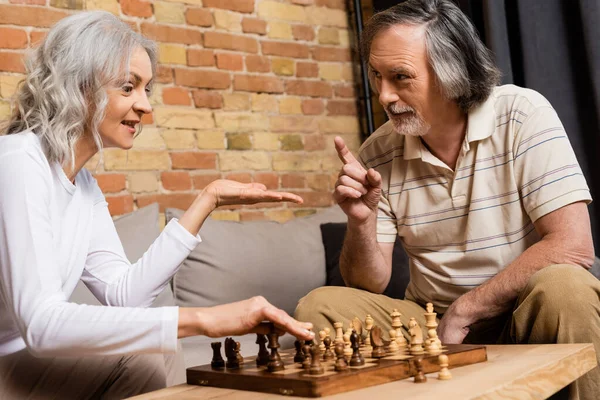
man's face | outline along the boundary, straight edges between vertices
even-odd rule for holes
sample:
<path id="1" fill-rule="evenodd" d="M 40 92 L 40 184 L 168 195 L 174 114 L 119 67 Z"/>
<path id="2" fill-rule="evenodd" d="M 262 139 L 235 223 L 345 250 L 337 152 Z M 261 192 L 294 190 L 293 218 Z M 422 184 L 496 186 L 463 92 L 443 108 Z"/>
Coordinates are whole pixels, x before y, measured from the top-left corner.
<path id="1" fill-rule="evenodd" d="M 371 46 L 369 61 L 371 80 L 374 84 L 379 95 L 379 102 L 384 108 L 396 131 L 402 134 L 417 136 L 421 136 L 428 133 L 434 121 L 434 113 L 436 108 L 444 102 L 440 92 L 436 85 L 435 76 L 429 64 L 426 51 L 425 31 L 423 26 L 407 25 L 395 25 L 376 34 Z"/>

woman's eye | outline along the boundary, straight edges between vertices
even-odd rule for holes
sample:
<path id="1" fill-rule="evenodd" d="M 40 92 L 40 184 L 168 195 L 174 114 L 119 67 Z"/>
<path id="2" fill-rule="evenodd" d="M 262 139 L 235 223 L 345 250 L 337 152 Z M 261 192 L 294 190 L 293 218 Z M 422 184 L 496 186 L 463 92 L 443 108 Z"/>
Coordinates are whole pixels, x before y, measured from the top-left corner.
<path id="1" fill-rule="evenodd" d="M 152 92 L 152 89 L 148 87 L 147 88 L 146 86 L 145 91 L 149 96 Z"/>
<path id="2" fill-rule="evenodd" d="M 124 85 L 122 88 L 123 92 L 126 93 L 131 93 L 133 89 L 133 86 L 131 85 Z"/>

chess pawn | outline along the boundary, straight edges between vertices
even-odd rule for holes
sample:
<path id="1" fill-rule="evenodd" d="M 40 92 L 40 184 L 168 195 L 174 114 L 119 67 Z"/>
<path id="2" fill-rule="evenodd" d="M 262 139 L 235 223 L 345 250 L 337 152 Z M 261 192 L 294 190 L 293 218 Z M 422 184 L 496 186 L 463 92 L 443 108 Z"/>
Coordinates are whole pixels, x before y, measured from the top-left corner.
<path id="1" fill-rule="evenodd" d="M 319 339 L 320 337 L 319 349 L 323 352 L 325 351 L 325 347 L 324 340 L 327 336 L 327 334 L 325 330 L 321 330 L 320 332 L 319 330 Z"/>
<path id="2" fill-rule="evenodd" d="M 345 355 L 345 350 L 344 345 L 340 344 L 342 343 L 337 343 L 335 346 L 335 353 L 337 358 L 334 367 L 335 371 L 343 371 L 348 369 L 348 366 Z"/>
<path id="3" fill-rule="evenodd" d="M 221 342 L 211 342 L 211 347 L 213 351 L 213 357 L 211 363 L 211 368 L 216 369 L 223 369 L 225 366 L 225 362 L 221 355 Z"/>
<path id="4" fill-rule="evenodd" d="M 444 354 L 442 354 L 438 356 L 438 362 L 440 366 L 440 370 L 438 375 L 438 379 L 441 380 L 448 380 L 452 378 L 452 376 L 448 368 L 448 356 Z"/>
<path id="5" fill-rule="evenodd" d="M 347 361 L 350 361 L 353 351 L 351 347 L 351 342 L 350 338 L 352 333 L 347 331 L 343 336 L 344 342 L 344 346 L 343 350 L 344 356 L 345 356 Z"/>
<path id="6" fill-rule="evenodd" d="M 302 351 L 305 357 L 303 362 L 302 363 L 302 368 L 305 370 L 309 370 L 312 362 L 311 361 L 311 348 L 312 346 L 306 343 L 305 344 L 302 348 Z"/>
<path id="7" fill-rule="evenodd" d="M 390 343 L 388 347 L 388 352 L 394 354 L 399 352 L 400 348 L 397 343 L 396 339 L 396 335 L 397 333 L 395 329 L 391 329 L 389 332 L 390 339 Z"/>
<path id="8" fill-rule="evenodd" d="M 353 330 L 353 332 L 351 336 L 350 335 L 351 345 L 353 352 L 350 362 L 350 366 L 361 366 L 365 364 L 365 360 L 364 359 L 360 353 L 359 348 L 358 337 L 357 333 Z"/>
<path id="9" fill-rule="evenodd" d="M 409 333 L 411 337 L 410 346 L 410 355 L 417 355 L 424 354 L 424 350 L 422 346 L 423 344 L 423 336 L 422 331 L 420 327 L 416 321 L 414 317 L 410 318 L 409 325 Z"/>
<path id="10" fill-rule="evenodd" d="M 267 339 L 265 335 L 263 334 L 257 334 L 257 338 L 255 343 L 259 345 L 259 350 L 258 354 L 256 358 L 256 363 L 257 367 L 264 366 L 268 365 L 269 359 L 269 353 L 267 349 L 266 348 Z"/>
<path id="11" fill-rule="evenodd" d="M 424 374 L 422 364 L 422 358 L 418 358 L 414 360 L 414 364 L 417 372 L 416 373 L 414 377 L 414 382 L 417 383 L 423 383 L 427 381 L 427 377 Z"/>
<path id="12" fill-rule="evenodd" d="M 334 340 L 334 343 L 343 343 L 343 323 L 341 322 L 335 322 L 334 325 L 333 325 L 336 331 L 336 336 Z"/>
<path id="13" fill-rule="evenodd" d="M 304 341 L 299 340 L 295 340 L 294 344 L 296 351 L 296 353 L 294 357 L 294 362 L 297 363 L 301 363 L 304 361 L 305 357 L 302 351 L 302 346 L 303 348 Z"/>
<path id="14" fill-rule="evenodd" d="M 278 352 L 278 348 L 280 347 L 278 340 L 278 334 L 273 332 L 268 334 L 269 342 L 268 348 L 271 349 L 271 352 L 267 366 L 267 371 L 272 372 L 279 371 L 284 369 L 284 365 Z"/>
<path id="15" fill-rule="evenodd" d="M 323 355 L 323 360 L 326 361 L 333 360 L 335 357 L 335 355 L 331 349 L 331 338 L 329 337 L 325 337 L 324 342 L 325 347 L 325 351 Z"/>
<path id="16" fill-rule="evenodd" d="M 324 367 L 321 365 L 320 360 L 320 350 L 318 346 L 312 346 L 311 351 L 310 349 L 311 357 L 311 362 L 309 370 L 309 374 L 312 375 L 316 375 L 323 374 L 324 372 Z"/>

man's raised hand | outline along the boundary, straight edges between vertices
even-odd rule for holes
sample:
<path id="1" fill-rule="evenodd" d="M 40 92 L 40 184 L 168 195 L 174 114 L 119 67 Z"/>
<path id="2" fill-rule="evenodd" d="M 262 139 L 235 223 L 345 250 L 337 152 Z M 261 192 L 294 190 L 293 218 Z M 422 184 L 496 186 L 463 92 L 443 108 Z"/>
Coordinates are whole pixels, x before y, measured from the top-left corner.
<path id="1" fill-rule="evenodd" d="M 343 163 L 335 188 L 333 195 L 334 199 L 346 214 L 350 218 L 360 222 L 364 221 L 371 216 L 377 213 L 377 208 L 381 194 L 381 177 L 379 173 L 373 169 L 366 170 L 358 161 L 349 150 L 341 137 L 336 136 L 334 140 L 335 146 L 338 156 Z"/>

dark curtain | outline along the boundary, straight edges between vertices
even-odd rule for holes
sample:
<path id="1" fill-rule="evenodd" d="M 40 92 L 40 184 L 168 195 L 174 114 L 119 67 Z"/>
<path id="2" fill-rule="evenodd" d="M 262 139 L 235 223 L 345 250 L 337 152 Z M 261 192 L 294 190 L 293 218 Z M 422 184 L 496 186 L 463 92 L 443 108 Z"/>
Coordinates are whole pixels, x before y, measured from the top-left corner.
<path id="1" fill-rule="evenodd" d="M 600 255 L 600 169 L 595 163 L 600 156 L 600 1 L 594 0 L 457 0 L 460 7 L 473 21 L 488 47 L 494 52 L 497 63 L 503 73 L 503 83 L 511 83 L 536 90 L 544 95 L 554 107 L 562 121 L 586 178 L 594 200 L 589 208 L 596 251 Z"/>

